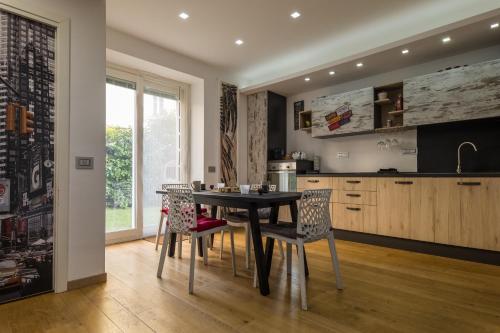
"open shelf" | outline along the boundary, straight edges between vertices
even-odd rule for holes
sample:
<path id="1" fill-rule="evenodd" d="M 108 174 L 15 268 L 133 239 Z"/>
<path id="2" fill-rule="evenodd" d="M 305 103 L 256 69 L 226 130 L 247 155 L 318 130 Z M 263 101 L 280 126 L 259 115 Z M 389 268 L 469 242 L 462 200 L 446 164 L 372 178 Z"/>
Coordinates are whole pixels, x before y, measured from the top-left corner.
<path id="1" fill-rule="evenodd" d="M 374 127 L 376 131 L 380 130 L 385 132 L 393 128 L 399 130 L 404 127 L 403 116 L 403 107 L 402 103 L 403 95 L 403 82 L 399 82 L 393 84 L 374 88 Z M 381 96 L 378 94 L 385 94 L 387 96 Z M 400 109 L 396 109 L 399 105 Z"/>
<path id="2" fill-rule="evenodd" d="M 299 113 L 299 129 L 302 130 L 307 131 L 311 131 L 312 127 L 312 111 L 310 110 L 306 111 L 303 111 Z"/>

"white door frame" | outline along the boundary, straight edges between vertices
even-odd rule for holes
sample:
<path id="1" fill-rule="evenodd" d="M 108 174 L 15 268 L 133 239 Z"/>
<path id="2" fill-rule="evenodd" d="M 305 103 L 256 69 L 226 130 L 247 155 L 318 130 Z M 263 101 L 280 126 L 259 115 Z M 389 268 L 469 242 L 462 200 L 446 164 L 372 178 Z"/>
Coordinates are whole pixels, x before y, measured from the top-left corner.
<path id="1" fill-rule="evenodd" d="M 56 293 L 67 291 L 68 273 L 69 201 L 69 140 L 70 118 L 70 22 L 69 18 L 48 11 L 40 7 L 17 0 L 0 0 L 0 8 L 18 15 L 56 27 L 56 40 L 55 113 L 55 174 L 54 189 L 55 193 L 54 206 L 54 224 L 54 289 Z"/>

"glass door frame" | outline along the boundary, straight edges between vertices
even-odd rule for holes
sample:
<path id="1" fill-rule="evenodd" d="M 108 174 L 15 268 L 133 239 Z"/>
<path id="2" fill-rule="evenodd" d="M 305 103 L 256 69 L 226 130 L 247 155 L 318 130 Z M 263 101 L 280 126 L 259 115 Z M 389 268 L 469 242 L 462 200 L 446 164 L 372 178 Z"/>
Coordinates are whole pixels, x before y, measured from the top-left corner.
<path id="1" fill-rule="evenodd" d="M 136 84 L 136 102 L 133 133 L 134 133 L 133 146 L 133 201 L 133 219 L 134 225 L 132 229 L 122 230 L 118 231 L 106 232 L 106 244 L 122 242 L 140 239 L 144 237 L 151 236 L 156 234 L 157 226 L 144 230 L 143 211 L 142 199 L 143 195 L 143 136 L 144 92 L 146 87 L 164 92 L 178 97 L 179 104 L 179 108 L 181 115 L 181 182 L 187 182 L 189 171 L 189 165 L 187 160 L 189 143 L 188 141 L 189 135 L 189 105 L 188 101 L 189 91 L 189 85 L 147 73 L 126 68 L 117 65 L 109 64 L 107 66 L 106 75 L 115 78 L 133 82 Z M 158 218 L 158 223 L 160 216 L 160 207 L 161 199 L 159 195 Z M 158 184 L 159 189 L 162 184 Z"/>

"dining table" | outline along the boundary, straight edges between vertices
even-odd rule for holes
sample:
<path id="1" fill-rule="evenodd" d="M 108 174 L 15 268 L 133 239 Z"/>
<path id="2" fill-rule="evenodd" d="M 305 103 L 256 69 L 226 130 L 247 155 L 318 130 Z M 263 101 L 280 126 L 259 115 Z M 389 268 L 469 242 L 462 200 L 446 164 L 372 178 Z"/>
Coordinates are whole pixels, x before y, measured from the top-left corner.
<path id="1" fill-rule="evenodd" d="M 216 218 L 218 207 L 223 207 L 247 210 L 250 224 L 255 260 L 260 292 L 264 296 L 270 293 L 268 279 L 271 266 L 274 246 L 274 238 L 267 238 L 265 251 L 262 240 L 258 210 L 264 208 L 271 208 L 269 223 L 274 224 L 278 223 L 278 217 L 280 206 L 289 206 L 292 223 L 297 223 L 297 214 L 298 216 L 297 202 L 301 197 L 301 192 L 273 192 L 263 193 L 251 192 L 248 194 L 242 194 L 238 192 L 223 192 L 206 190 L 208 191 L 193 192 L 197 213 L 201 214 L 201 205 L 207 205 L 211 207 L 210 212 L 211 217 Z M 175 253 L 176 234 L 171 232 L 170 237 L 170 245 L 168 249 L 168 256 L 173 257 Z M 167 248 L 163 245 L 161 261 L 166 257 Z M 204 256 L 202 246 L 198 246 L 198 251 L 200 256 Z M 167 194 L 167 190 L 157 190 L 157 194 Z M 163 244 L 167 244 L 165 236 Z"/>

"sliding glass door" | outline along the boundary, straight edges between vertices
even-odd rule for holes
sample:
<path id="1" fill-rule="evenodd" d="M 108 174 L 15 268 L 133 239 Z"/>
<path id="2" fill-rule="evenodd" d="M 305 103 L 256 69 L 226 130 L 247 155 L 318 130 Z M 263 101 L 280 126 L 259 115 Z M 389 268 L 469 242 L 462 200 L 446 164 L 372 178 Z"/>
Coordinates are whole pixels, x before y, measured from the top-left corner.
<path id="1" fill-rule="evenodd" d="M 134 207 L 134 167 L 135 163 L 134 152 L 135 117 L 136 111 L 136 83 L 110 77 L 108 77 L 106 85 L 106 233 L 136 230 Z"/>
<path id="2" fill-rule="evenodd" d="M 187 111 L 185 100 L 187 87 L 172 81 L 114 70 L 108 70 L 106 90 L 107 94 L 106 113 L 107 124 L 106 135 L 107 148 L 106 163 L 106 229 L 108 242 L 130 240 L 152 235 L 156 232 L 160 216 L 161 197 L 154 192 L 163 184 L 183 182 L 187 173 L 186 153 L 185 144 Z"/>
<path id="3" fill-rule="evenodd" d="M 143 115 L 142 177 L 143 187 L 142 201 L 143 209 L 143 226 L 145 234 L 150 234 L 155 232 L 158 222 L 158 196 L 155 192 L 162 184 L 177 183 L 181 182 L 181 158 L 180 107 L 179 98 L 174 91 L 168 91 L 167 87 L 149 85 L 144 88 Z"/>

